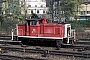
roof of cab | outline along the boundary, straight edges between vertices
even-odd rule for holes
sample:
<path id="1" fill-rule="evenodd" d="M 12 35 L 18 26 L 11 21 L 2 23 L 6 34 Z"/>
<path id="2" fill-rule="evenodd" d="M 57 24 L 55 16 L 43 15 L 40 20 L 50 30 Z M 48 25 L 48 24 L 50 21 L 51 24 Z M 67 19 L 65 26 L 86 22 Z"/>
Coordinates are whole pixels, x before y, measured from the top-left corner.
<path id="1" fill-rule="evenodd" d="M 25 19 L 28 21 L 34 21 L 43 20 L 40 18 L 41 19 L 34 18 L 30 19 Z"/>

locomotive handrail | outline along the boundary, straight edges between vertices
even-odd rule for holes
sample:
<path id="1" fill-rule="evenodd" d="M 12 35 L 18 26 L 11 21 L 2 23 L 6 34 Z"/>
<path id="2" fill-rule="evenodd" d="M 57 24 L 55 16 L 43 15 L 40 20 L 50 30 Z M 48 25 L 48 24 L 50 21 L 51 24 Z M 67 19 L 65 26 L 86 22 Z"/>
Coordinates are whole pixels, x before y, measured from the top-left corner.
<path id="1" fill-rule="evenodd" d="M 25 19 L 31 21 L 36 21 L 41 20 L 43 19 L 38 19 L 35 18 L 31 19 Z"/>

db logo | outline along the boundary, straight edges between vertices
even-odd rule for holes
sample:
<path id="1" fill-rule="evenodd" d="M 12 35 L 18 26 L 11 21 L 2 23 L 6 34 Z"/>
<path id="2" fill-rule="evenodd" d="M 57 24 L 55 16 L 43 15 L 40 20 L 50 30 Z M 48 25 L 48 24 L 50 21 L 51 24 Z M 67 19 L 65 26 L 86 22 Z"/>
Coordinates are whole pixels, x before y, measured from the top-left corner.
<path id="1" fill-rule="evenodd" d="M 33 28 L 32 33 L 35 33 L 36 31 L 36 29 L 34 29 Z"/>

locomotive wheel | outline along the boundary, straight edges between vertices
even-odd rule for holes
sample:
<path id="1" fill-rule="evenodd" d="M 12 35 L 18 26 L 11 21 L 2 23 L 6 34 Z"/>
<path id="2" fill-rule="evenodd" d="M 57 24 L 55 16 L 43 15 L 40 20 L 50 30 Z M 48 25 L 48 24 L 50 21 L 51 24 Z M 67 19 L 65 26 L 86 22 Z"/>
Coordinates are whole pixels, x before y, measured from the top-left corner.
<path id="1" fill-rule="evenodd" d="M 56 40 L 56 47 L 59 51 L 59 47 L 60 48 L 62 44 L 62 40 Z"/>

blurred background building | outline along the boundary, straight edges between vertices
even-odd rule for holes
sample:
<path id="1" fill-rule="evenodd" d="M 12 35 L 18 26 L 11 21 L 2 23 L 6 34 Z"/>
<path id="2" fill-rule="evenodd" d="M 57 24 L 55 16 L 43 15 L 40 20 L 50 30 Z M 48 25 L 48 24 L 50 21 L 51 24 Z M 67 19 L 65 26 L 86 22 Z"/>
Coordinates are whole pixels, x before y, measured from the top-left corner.
<path id="1" fill-rule="evenodd" d="M 24 11 L 25 9 L 27 14 L 29 14 L 34 13 L 39 15 L 42 14 L 47 14 L 48 8 L 47 6 L 46 8 L 46 0 L 20 0 L 19 3 L 20 1 L 21 9 L 21 14 L 22 14 L 26 13 Z M 23 9 L 24 6 L 24 10 Z"/>
<path id="2" fill-rule="evenodd" d="M 90 19 L 90 0 L 79 0 L 80 4 L 81 2 L 81 7 L 82 8 L 78 7 L 78 14 L 80 17 L 79 21 L 80 20 L 86 20 Z"/>
<path id="3" fill-rule="evenodd" d="M 48 16 L 54 20 L 55 18 L 57 20 L 61 18 L 63 13 L 63 11 L 61 9 L 61 2 L 62 4 L 63 0 L 7 0 L 10 2 L 8 2 L 5 0 L 0 0 L 0 14 L 5 14 L 9 9 L 9 13 L 14 14 L 26 14 L 24 13 L 29 14 L 33 13 L 41 15 L 43 14 L 48 15 L 48 14 L 51 16 Z M 90 19 L 90 0 L 78 0 L 79 3 L 80 1 L 81 7 L 77 6 L 77 10 L 78 16 L 79 16 L 81 17 L 77 20 L 86 20 Z M 22 12 L 17 12 L 20 11 Z"/>

